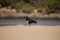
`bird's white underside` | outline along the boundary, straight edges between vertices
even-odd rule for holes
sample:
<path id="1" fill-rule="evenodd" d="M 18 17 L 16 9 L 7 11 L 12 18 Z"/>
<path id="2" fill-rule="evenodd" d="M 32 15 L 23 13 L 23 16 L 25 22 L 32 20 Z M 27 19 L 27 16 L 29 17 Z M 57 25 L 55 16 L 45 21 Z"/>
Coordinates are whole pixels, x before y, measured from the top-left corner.
<path id="1" fill-rule="evenodd" d="M 27 23 L 28 25 L 28 21 L 26 21 Z"/>

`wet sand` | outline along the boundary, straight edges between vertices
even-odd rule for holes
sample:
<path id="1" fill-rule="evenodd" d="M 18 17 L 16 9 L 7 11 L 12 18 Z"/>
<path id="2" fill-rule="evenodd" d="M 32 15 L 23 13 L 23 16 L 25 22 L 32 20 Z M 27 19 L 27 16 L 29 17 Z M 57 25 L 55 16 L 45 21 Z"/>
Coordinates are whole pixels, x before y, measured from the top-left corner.
<path id="1" fill-rule="evenodd" d="M 0 26 L 0 40 L 60 40 L 60 26 L 35 26 L 37 25 L 33 26 L 28 26 L 24 25 L 26 26 L 22 25 L 17 25 L 13 26 Z"/>

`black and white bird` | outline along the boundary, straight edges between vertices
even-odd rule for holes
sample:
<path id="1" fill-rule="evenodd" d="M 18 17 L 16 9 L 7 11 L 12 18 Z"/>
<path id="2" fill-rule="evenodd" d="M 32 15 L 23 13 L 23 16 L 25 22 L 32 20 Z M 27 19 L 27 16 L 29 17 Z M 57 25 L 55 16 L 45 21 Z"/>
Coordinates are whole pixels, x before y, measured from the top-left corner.
<path id="1" fill-rule="evenodd" d="M 31 19 L 28 17 L 26 17 L 26 21 L 28 25 L 29 23 L 29 25 L 33 23 L 37 24 L 37 22 L 36 21 Z"/>

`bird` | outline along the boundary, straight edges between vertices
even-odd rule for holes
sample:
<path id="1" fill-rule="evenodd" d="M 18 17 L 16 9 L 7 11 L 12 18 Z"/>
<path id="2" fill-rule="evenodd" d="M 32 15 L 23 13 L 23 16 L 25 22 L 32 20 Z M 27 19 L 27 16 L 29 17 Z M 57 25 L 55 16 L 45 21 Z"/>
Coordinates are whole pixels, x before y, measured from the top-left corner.
<path id="1" fill-rule="evenodd" d="M 33 23 L 37 24 L 37 21 L 33 20 L 28 17 L 26 17 L 26 20 L 27 24 L 31 25 Z"/>

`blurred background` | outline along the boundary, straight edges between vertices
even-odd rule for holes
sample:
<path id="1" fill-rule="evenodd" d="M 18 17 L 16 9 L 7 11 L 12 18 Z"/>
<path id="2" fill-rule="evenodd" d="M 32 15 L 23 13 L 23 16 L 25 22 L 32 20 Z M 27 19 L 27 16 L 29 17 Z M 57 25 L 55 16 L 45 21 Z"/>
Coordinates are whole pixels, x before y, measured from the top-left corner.
<path id="1" fill-rule="evenodd" d="M 1 19 L 3 17 L 7 18 L 5 17 L 25 17 L 26 16 L 33 17 L 37 18 L 35 17 L 40 18 L 60 18 L 60 0 L 0 0 L 0 15 Z"/>
<path id="2" fill-rule="evenodd" d="M 25 23 L 25 21 L 24 17 L 27 16 L 34 19 L 35 21 L 36 19 L 39 25 L 60 25 L 60 20 L 59 22 L 60 18 L 60 0 L 0 0 L 0 24 L 21 24 Z M 53 23 L 54 24 L 52 24 L 52 23 Z"/>

